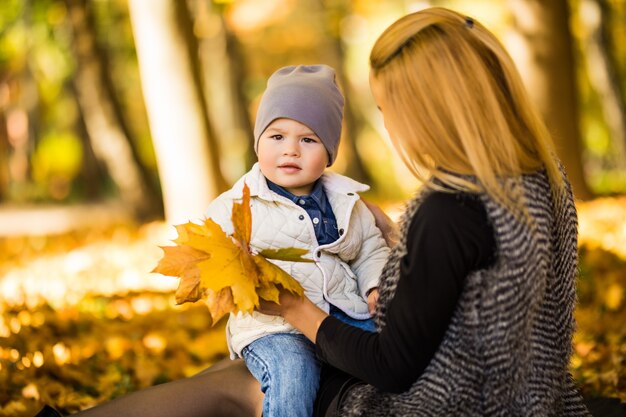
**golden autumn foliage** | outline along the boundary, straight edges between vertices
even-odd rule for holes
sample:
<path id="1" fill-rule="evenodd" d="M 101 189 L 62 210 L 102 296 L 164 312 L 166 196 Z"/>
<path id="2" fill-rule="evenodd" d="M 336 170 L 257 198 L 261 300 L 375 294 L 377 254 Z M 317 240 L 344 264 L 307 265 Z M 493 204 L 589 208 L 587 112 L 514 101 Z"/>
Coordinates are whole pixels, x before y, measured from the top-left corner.
<path id="1" fill-rule="evenodd" d="M 78 305 L 54 308 L 48 304 L 41 304 L 31 308 L 24 306 L 3 307 L 3 315 L 7 328 L 0 330 L 3 334 L 0 339 L 0 416 L 33 416 L 42 403 L 53 404 L 65 413 L 75 412 L 127 393 L 160 383 L 191 376 L 226 355 L 224 321 L 211 329 L 211 319 L 205 306 L 198 305 L 173 308 L 173 297 L 164 293 L 142 292 L 138 293 L 124 293 L 113 297 L 85 296 Z"/>
<path id="2" fill-rule="evenodd" d="M 580 271 L 577 285 L 578 305 L 575 314 L 577 322 L 577 330 L 574 336 L 574 355 L 572 359 L 572 368 L 574 376 L 585 395 L 600 395 L 618 397 L 626 403 L 626 196 L 615 198 L 601 198 L 577 205 L 579 216 L 579 261 Z"/>
<path id="3" fill-rule="evenodd" d="M 0 416 L 33 416 L 43 402 L 54 405 L 68 414 L 148 386 L 192 375 L 227 354 L 223 325 L 224 319 L 214 326 L 208 309 L 200 303 L 177 305 L 174 294 L 181 280 L 148 273 L 162 256 L 157 245 L 168 243 L 170 227 L 159 222 L 140 226 L 120 226 L 86 230 L 54 236 L 17 237 L 0 239 L 0 369 Z M 619 242 L 626 242 L 626 197 L 602 199 L 578 204 L 580 216 L 580 276 L 578 282 L 577 330 L 574 338 L 573 375 L 584 394 L 612 396 L 626 400 L 626 247 Z"/>
<path id="4" fill-rule="evenodd" d="M 203 224 L 188 223 L 176 226 L 178 238 L 174 240 L 177 246 L 163 246 L 164 255 L 153 272 L 181 278 L 176 294 L 177 303 L 193 302 L 205 298 L 214 323 L 218 322 L 225 314 L 232 312 L 242 312 L 251 313 L 259 304 L 259 297 L 269 301 L 279 302 L 279 286 L 301 296 L 303 295 L 303 288 L 296 280 L 277 266 L 270 262 L 266 258 L 297 262 L 313 262 L 303 257 L 308 252 L 304 249 L 290 248 L 262 251 L 258 254 L 253 254 L 250 249 L 250 241 L 253 221 L 250 208 L 250 194 L 248 186 L 244 184 L 242 202 L 233 204 L 231 219 L 234 227 L 233 236 L 226 235 L 218 224 L 211 219 L 206 219 Z"/>

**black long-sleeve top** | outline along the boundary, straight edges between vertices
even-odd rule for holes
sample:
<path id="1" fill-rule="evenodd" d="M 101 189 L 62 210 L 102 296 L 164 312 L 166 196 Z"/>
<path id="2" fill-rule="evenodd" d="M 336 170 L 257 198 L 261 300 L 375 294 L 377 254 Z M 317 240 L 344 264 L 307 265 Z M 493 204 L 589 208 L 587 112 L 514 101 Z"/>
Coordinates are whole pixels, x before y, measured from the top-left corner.
<path id="1" fill-rule="evenodd" d="M 370 333 L 347 325 L 332 316 L 322 322 L 317 334 L 317 353 L 322 360 L 384 391 L 402 392 L 408 389 L 422 373 L 434 355 L 445 333 L 464 285 L 465 278 L 473 271 L 487 267 L 493 260 L 495 249 L 495 240 L 493 230 L 489 224 L 484 206 L 477 197 L 468 194 L 433 192 L 426 197 L 411 221 L 407 237 L 407 253 L 401 261 L 400 274 L 395 295 L 388 305 L 386 315 L 386 325 L 380 333 Z"/>

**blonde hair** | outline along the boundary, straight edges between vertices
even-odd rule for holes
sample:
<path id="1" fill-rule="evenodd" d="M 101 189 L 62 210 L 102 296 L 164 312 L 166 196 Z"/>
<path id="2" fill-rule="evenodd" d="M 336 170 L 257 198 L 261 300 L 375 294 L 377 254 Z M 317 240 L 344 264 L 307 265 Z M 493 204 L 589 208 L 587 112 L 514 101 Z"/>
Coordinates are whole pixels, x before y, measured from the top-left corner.
<path id="1" fill-rule="evenodd" d="M 564 189 L 564 184 L 554 152 L 551 138 L 541 118 L 532 105 L 513 61 L 495 36 L 473 19 L 443 8 L 430 8 L 403 17 L 386 29 L 374 45 L 370 57 L 371 75 L 380 88 L 385 101 L 384 117 L 393 127 L 392 142 L 410 170 L 429 187 L 441 190 L 454 190 L 478 193 L 485 192 L 517 214 L 527 214 L 520 184 L 521 175 L 545 168 L 555 193 L 560 194 Z M 477 181 L 470 180 L 462 175 L 472 175 Z"/>

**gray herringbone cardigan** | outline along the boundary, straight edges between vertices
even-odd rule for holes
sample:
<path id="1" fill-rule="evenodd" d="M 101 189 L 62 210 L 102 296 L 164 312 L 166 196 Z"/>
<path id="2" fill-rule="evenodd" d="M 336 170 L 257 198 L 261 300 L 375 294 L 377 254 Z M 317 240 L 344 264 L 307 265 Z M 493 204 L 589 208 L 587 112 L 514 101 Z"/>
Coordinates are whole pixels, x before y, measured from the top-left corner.
<path id="1" fill-rule="evenodd" d="M 571 192 L 553 204 L 547 175 L 540 173 L 524 176 L 523 182 L 529 213 L 533 221 L 529 224 L 518 220 L 509 212 L 486 195 L 481 197 L 494 230 L 497 248 L 495 263 L 487 269 L 474 272 L 469 276 L 450 325 L 436 354 L 422 375 L 407 392 L 399 394 L 383 393 L 368 384 L 354 389 L 347 395 L 341 415 L 359 416 L 589 416 L 568 370 L 574 328 L 575 282 L 577 271 L 577 216 Z M 410 203 L 401 222 L 402 237 L 400 242 L 393 250 L 381 277 L 380 296 L 375 319 L 379 327 L 385 327 L 385 306 L 393 297 L 399 275 L 400 260 L 406 252 L 406 230 L 420 203 L 429 193 L 425 192 Z"/>

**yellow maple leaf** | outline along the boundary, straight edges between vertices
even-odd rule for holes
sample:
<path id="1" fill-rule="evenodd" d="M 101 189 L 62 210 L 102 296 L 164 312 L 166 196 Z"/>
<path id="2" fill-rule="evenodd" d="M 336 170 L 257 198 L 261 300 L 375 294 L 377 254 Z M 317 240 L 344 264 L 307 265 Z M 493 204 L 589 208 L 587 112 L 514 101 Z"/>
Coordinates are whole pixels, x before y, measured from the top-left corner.
<path id="1" fill-rule="evenodd" d="M 186 301 L 194 302 L 200 299 L 202 295 L 200 287 L 200 270 L 197 266 L 197 262 L 209 258 L 211 254 L 195 249 L 190 246 L 183 245 L 181 246 L 165 246 L 161 247 L 164 251 L 164 256 L 152 272 L 158 272 L 164 275 L 173 276 L 177 276 L 181 278 L 176 294 L 176 302 L 180 304 Z"/>
<path id="2" fill-rule="evenodd" d="M 242 202 L 233 204 L 231 219 L 234 227 L 233 236 L 226 235 L 218 224 L 207 218 L 202 224 L 188 223 L 176 226 L 178 237 L 173 241 L 177 246 L 163 246 L 164 255 L 152 272 L 179 277 L 180 281 L 176 294 L 176 303 L 193 302 L 204 298 L 209 309 L 213 323 L 217 323 L 221 317 L 230 312 L 244 312 L 251 313 L 259 304 L 259 297 L 271 301 L 278 302 L 279 286 L 298 295 L 303 296 L 303 288 L 296 280 L 279 267 L 270 262 L 265 258 L 296 262 L 314 262 L 304 257 L 307 253 L 305 249 L 285 248 L 273 250 L 265 250 L 258 254 L 253 254 L 249 248 L 252 228 L 252 217 L 250 207 L 250 192 L 248 186 L 244 184 Z"/>
<path id="3" fill-rule="evenodd" d="M 259 255 L 253 257 L 253 260 L 260 272 L 260 284 L 264 286 L 274 286 L 278 284 L 284 288 L 294 293 L 298 293 L 302 290 L 300 284 L 282 269 Z"/>
<path id="4" fill-rule="evenodd" d="M 212 318 L 212 322 L 216 323 L 226 314 L 233 311 L 234 302 L 232 292 L 230 288 L 226 287 L 217 292 L 211 290 L 207 290 L 207 295 L 206 304 L 208 307 Z"/>

